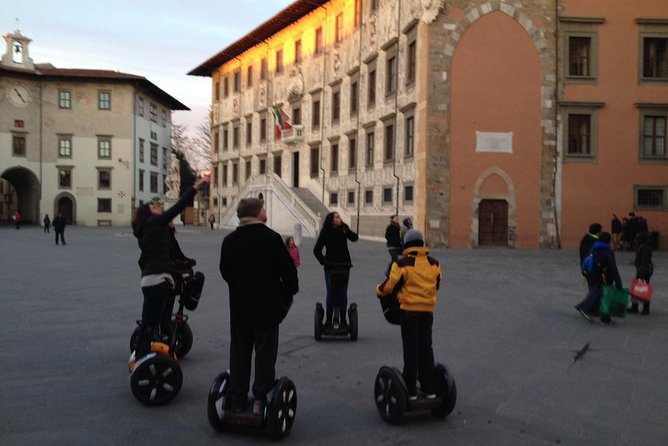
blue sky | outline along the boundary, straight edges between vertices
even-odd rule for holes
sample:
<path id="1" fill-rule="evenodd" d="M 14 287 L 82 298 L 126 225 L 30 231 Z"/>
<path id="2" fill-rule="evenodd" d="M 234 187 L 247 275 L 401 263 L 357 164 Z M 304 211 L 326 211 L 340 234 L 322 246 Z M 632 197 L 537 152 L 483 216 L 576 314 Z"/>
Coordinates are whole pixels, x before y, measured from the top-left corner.
<path id="1" fill-rule="evenodd" d="M 59 68 L 79 68 L 115 70 L 143 76 L 189 107 L 191 112 L 174 112 L 174 122 L 188 125 L 191 130 L 205 119 L 210 102 L 211 90 L 210 78 L 187 76 L 188 72 L 289 5 L 293 0 L 92 0 L 0 0 L 0 35 L 12 32 L 18 27 L 23 35 L 31 38 L 30 55 L 35 63 L 50 63 Z M 3 41 L 0 53 L 6 52 Z"/>

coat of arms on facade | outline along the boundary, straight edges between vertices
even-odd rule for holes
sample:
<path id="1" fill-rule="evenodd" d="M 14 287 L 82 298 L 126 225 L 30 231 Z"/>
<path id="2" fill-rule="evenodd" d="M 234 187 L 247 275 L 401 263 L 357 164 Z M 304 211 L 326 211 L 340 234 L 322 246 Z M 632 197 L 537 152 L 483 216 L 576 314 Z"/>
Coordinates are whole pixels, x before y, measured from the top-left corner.
<path id="1" fill-rule="evenodd" d="M 421 18 L 424 23 L 429 24 L 433 22 L 438 16 L 441 11 L 445 5 L 445 0 L 421 0 L 421 10 L 418 10 L 419 17 Z"/>
<path id="2" fill-rule="evenodd" d="M 341 52 L 340 48 L 336 48 L 334 49 L 333 58 L 333 65 L 334 77 L 338 76 L 341 68 Z"/>
<path id="3" fill-rule="evenodd" d="M 288 77 L 288 100 L 291 101 L 303 96 L 304 92 L 304 78 L 302 73 L 301 66 L 295 65 L 289 70 Z"/>
<path id="4" fill-rule="evenodd" d="M 240 110 L 240 95 L 239 93 L 235 93 L 233 99 L 233 113 L 235 116 L 239 116 Z"/>
<path id="5" fill-rule="evenodd" d="M 258 102 L 259 108 L 266 108 L 267 106 L 267 81 L 262 81 L 259 86 L 258 93 Z"/>

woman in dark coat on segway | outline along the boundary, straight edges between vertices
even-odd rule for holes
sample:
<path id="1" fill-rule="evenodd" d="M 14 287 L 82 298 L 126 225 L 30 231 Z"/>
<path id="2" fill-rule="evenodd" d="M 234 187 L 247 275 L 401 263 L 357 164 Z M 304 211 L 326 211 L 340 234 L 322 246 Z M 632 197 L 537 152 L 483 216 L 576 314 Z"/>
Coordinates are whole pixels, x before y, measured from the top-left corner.
<path id="1" fill-rule="evenodd" d="M 333 324 L 333 318 L 340 328 L 346 327 L 347 290 L 348 286 L 350 269 L 352 265 L 347 243 L 348 239 L 353 242 L 357 241 L 359 237 L 357 233 L 353 232 L 348 225 L 343 222 L 338 212 L 331 212 L 326 216 L 320 233 L 313 251 L 320 264 L 324 266 L 324 274 L 327 293 L 326 302 L 326 315 L 325 328 L 331 328 Z M 321 253 L 325 247 L 325 254 Z M 338 314 L 334 314 L 335 307 Z"/>

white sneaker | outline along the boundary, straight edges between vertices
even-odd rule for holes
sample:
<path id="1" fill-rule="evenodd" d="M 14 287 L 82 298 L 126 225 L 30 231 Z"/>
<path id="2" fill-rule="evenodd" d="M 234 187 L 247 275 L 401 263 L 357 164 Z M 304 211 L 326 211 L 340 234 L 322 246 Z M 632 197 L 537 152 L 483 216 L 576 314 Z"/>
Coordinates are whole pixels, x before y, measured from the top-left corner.
<path id="1" fill-rule="evenodd" d="M 437 395 L 435 394 L 428 394 L 424 396 L 427 398 L 425 399 L 431 400 L 436 399 Z"/>
<path id="2" fill-rule="evenodd" d="M 417 395 L 409 395 L 408 400 L 411 401 L 416 401 L 417 399 Z"/>

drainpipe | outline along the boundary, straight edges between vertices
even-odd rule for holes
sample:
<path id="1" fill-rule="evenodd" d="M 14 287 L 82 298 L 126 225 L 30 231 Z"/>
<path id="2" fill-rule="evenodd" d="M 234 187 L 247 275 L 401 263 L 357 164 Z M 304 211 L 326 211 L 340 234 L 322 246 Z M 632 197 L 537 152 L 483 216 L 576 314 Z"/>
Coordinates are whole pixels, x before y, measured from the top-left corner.
<path id="1" fill-rule="evenodd" d="M 559 136 L 558 132 L 559 104 L 560 71 L 559 62 L 559 45 L 560 31 L 559 22 L 560 0 L 555 0 L 555 78 L 554 101 L 554 110 L 555 140 L 554 169 L 552 182 L 553 192 L 553 209 L 556 237 L 557 248 L 561 249 L 559 222 L 559 217 L 557 207 L 557 177 L 559 169 Z"/>
<path id="2" fill-rule="evenodd" d="M 361 201 L 361 183 L 358 178 L 358 166 L 359 160 L 357 155 L 359 152 L 359 145 L 360 111 L 359 106 L 360 90 L 361 92 L 360 86 L 362 59 L 362 50 L 363 46 L 362 43 L 363 35 L 362 31 L 363 27 L 363 15 L 364 5 L 363 0 L 360 0 L 359 46 L 359 50 L 358 54 L 359 60 L 358 67 L 358 91 L 357 96 L 358 102 L 357 106 L 356 129 L 355 165 L 354 180 L 357 185 L 357 191 L 356 195 L 357 199 L 356 212 L 357 212 L 356 227 L 356 231 L 359 235 Z"/>
<path id="3" fill-rule="evenodd" d="M 43 117 L 43 83 L 41 79 L 39 82 L 39 102 L 40 100 L 39 113 L 40 128 L 39 133 L 39 146 L 40 150 L 39 155 L 39 199 L 37 205 L 38 210 L 37 213 L 38 224 L 41 219 L 40 211 L 41 207 L 43 184 Z M 18 208 L 18 202 L 17 204 L 17 210 Z"/>
<path id="4" fill-rule="evenodd" d="M 397 158 L 398 158 L 396 149 L 397 145 L 397 114 L 399 90 L 399 82 L 398 78 L 399 74 L 399 55 L 401 32 L 400 33 L 401 10 L 401 1 L 399 1 L 397 11 L 397 45 L 396 68 L 396 85 L 394 107 L 395 122 L 394 123 L 394 134 L 393 175 L 396 180 L 396 207 L 395 214 L 399 215 L 400 177 L 396 174 L 397 164 Z"/>
<path id="5" fill-rule="evenodd" d="M 325 45 L 325 41 L 327 34 L 327 22 L 329 18 L 329 10 L 325 5 L 320 6 L 325 9 L 325 21 L 323 27 L 323 65 L 322 88 L 322 92 L 320 104 L 320 131 L 321 135 L 320 139 L 321 143 L 320 160 L 320 170 L 322 173 L 322 196 L 321 200 L 324 206 L 325 202 L 325 180 L 326 182 L 325 170 L 323 165 L 324 151 L 324 129 L 325 123 L 324 114 L 326 79 L 327 46 Z"/>

